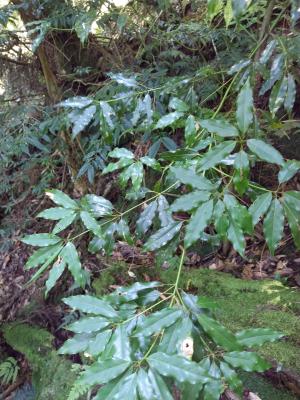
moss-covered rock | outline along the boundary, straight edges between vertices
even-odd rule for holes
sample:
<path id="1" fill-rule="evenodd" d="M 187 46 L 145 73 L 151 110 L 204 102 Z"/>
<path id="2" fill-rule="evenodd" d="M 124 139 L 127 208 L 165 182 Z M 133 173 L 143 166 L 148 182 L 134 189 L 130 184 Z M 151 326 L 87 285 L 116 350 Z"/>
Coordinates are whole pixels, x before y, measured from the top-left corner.
<path id="1" fill-rule="evenodd" d="M 286 287 L 278 281 L 271 280 L 257 281 L 248 281 L 237 279 L 228 274 L 203 269 L 197 270 L 184 270 L 181 280 L 181 288 L 197 291 L 199 295 L 204 295 L 212 298 L 217 301 L 219 308 L 216 313 L 217 319 L 234 332 L 243 329 L 254 327 L 268 327 L 282 332 L 286 335 L 286 339 L 266 344 L 258 349 L 259 353 L 268 359 L 273 360 L 287 368 L 300 373 L 300 342 L 299 338 L 300 326 L 300 292 Z M 161 280 L 168 283 L 175 281 L 176 271 L 166 271 L 161 274 Z"/>
<path id="2" fill-rule="evenodd" d="M 5 324 L 1 329 L 6 342 L 15 350 L 23 354 L 29 363 L 32 371 L 32 381 L 36 396 L 36 400 L 66 400 L 76 378 L 76 374 L 71 369 L 72 364 L 58 355 L 52 344 L 54 337 L 46 330 L 31 326 L 27 324 L 14 324 Z"/>

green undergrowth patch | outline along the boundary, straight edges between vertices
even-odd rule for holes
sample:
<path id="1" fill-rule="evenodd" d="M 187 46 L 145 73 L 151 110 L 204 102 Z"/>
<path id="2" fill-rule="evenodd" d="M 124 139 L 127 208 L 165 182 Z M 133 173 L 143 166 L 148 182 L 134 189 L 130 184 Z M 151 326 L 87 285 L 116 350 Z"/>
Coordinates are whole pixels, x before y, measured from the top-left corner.
<path id="1" fill-rule="evenodd" d="M 23 354 L 28 362 L 32 372 L 32 382 L 36 395 L 35 400 L 66 400 L 76 377 L 75 372 L 71 370 L 72 363 L 58 355 L 52 344 L 54 337 L 46 330 L 31 326 L 27 324 L 22 324 L 15 323 L 4 325 L 1 329 L 6 342 L 15 350 Z"/>
<path id="2" fill-rule="evenodd" d="M 197 294 L 207 296 L 217 301 L 219 307 L 216 311 L 216 316 L 220 322 L 233 331 L 249 328 L 267 327 L 284 333 L 286 337 L 280 341 L 265 344 L 257 351 L 263 356 L 299 373 L 300 373 L 300 343 L 299 339 L 300 325 L 300 292 L 286 287 L 282 283 L 273 280 L 253 281 L 247 281 L 235 278 L 228 274 L 204 269 L 198 270 L 185 270 L 181 277 L 180 285 L 183 289 L 193 291 L 197 290 Z M 169 270 L 161 273 L 161 280 L 165 282 L 173 281 L 177 271 Z"/>

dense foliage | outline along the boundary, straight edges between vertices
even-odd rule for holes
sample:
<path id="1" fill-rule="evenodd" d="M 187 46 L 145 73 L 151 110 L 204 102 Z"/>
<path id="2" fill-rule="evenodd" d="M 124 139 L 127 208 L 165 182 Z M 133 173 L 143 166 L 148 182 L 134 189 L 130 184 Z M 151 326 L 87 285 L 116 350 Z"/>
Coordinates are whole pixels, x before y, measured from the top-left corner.
<path id="1" fill-rule="evenodd" d="M 4 177 L 0 192 L 8 200 L 14 196 L 13 182 L 25 167 L 42 166 L 44 173 L 34 188 L 36 195 L 52 184 L 57 168 L 68 169 L 69 185 L 65 188 L 65 173 L 60 189 L 47 189 L 46 194 L 56 205 L 40 212 L 37 217 L 56 222 L 51 231 L 24 236 L 22 242 L 39 248 L 28 259 L 25 269 L 36 269 L 29 284 L 47 272 L 46 296 L 69 271 L 74 280 L 73 289 L 88 289 L 93 276 L 82 265 L 80 257 L 84 237 L 88 238 L 87 250 L 92 253 L 111 254 L 118 239 L 131 245 L 140 239 L 144 250 L 176 259 L 178 271 L 176 282 L 166 286 L 156 282 L 136 283 L 129 287 L 121 287 L 100 299 L 90 294 L 79 294 L 64 299 L 64 303 L 79 313 L 79 319 L 66 328 L 76 334 L 59 349 L 61 354 L 85 353 L 88 357 L 69 398 L 74 399 L 93 389 L 94 399 L 172 399 L 179 390 L 183 399 L 217 399 L 228 388 L 241 395 L 242 386 L 235 369 L 262 372 L 271 366 L 249 349 L 280 338 L 282 334 L 266 328 L 231 333 L 213 318 L 214 303 L 204 297 L 191 295 L 180 290 L 179 284 L 187 251 L 206 242 L 217 248 L 226 242 L 241 256 L 245 256 L 247 242 L 262 223 L 264 237 L 270 253 L 274 255 L 287 227 L 293 238 L 295 247 L 300 248 L 300 193 L 288 185 L 300 169 L 300 160 L 286 159 L 272 144 L 273 133 L 284 131 L 292 135 L 297 129 L 297 109 L 300 38 L 297 28 L 300 4 L 298 0 L 276 2 L 235 0 L 131 2 L 120 7 L 109 1 L 21 1 L 13 0 L 0 9 L 0 59 L 5 59 L 6 66 L 1 73 L 6 84 L 1 102 L 0 161 Z M 29 64 L 38 71 L 37 58 L 42 71 L 40 82 L 28 83 L 28 95 L 21 94 L 19 87 L 10 86 L 9 63 L 23 68 Z M 265 168 L 270 164 L 277 177 L 276 185 L 262 185 L 258 178 L 257 167 Z M 72 185 L 74 190 L 70 197 L 66 192 Z M 45 86 L 48 92 L 38 93 Z M 15 45 L 21 49 L 15 54 Z"/>

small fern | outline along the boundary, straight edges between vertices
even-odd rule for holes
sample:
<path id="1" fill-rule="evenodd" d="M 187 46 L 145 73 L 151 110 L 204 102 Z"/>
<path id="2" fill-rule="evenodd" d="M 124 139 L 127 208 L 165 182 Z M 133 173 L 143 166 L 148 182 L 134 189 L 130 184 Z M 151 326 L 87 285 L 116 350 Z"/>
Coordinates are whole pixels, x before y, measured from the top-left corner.
<path id="1" fill-rule="evenodd" d="M 72 387 L 68 396 L 67 400 L 77 400 L 82 396 L 86 394 L 90 388 L 90 385 L 83 385 L 78 383 L 80 382 L 76 381 L 75 381 Z M 72 367 L 72 371 L 74 371 L 76 373 L 80 374 L 82 368 L 81 366 L 77 364 L 73 364 Z"/>
<path id="2" fill-rule="evenodd" d="M 13 383 L 16 381 L 19 369 L 19 367 L 16 359 L 12 357 L 8 357 L 6 360 L 1 363 L 0 364 L 0 381 L 2 385 L 8 385 L 9 383 Z"/>

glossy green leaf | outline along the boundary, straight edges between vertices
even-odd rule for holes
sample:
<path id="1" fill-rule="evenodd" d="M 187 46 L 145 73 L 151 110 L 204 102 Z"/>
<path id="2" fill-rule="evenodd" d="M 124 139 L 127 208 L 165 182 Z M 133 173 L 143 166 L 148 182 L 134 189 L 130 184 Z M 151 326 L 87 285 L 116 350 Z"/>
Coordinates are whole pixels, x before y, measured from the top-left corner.
<path id="1" fill-rule="evenodd" d="M 171 125 L 181 118 L 185 114 L 182 112 L 174 111 L 174 112 L 167 114 L 161 117 L 156 124 L 154 128 L 157 129 L 162 129 Z"/>
<path id="2" fill-rule="evenodd" d="M 77 209 L 78 207 L 77 202 L 71 198 L 63 192 L 59 190 L 55 189 L 51 190 L 48 190 L 46 193 L 47 196 L 56 204 L 65 208 L 72 209 Z"/>
<path id="3" fill-rule="evenodd" d="M 154 234 L 149 238 L 145 244 L 145 249 L 151 251 L 153 251 L 162 247 L 166 245 L 169 241 L 173 239 L 177 233 L 181 230 L 182 222 L 175 222 L 171 224 L 160 229 Z"/>
<path id="4" fill-rule="evenodd" d="M 206 152 L 202 158 L 199 162 L 198 166 L 199 170 L 204 171 L 208 170 L 208 169 L 212 168 L 223 161 L 223 159 L 227 157 L 234 149 L 236 146 L 236 142 L 234 141 L 224 141 L 224 142 L 217 145 L 210 150 L 207 153 Z"/>
<path id="5" fill-rule="evenodd" d="M 249 60 L 241 60 L 241 61 L 235 64 L 229 69 L 228 74 L 230 75 L 237 74 L 235 73 L 239 72 L 249 65 L 252 62 Z"/>
<path id="6" fill-rule="evenodd" d="M 189 317 L 185 317 L 178 320 L 173 324 L 169 327 L 165 329 L 163 337 L 159 345 L 158 351 L 171 355 L 174 354 L 178 354 L 183 355 L 181 346 L 183 341 L 187 338 L 192 336 L 193 324 Z"/>
<path id="7" fill-rule="evenodd" d="M 107 318 L 114 318 L 118 317 L 117 312 L 113 309 L 111 305 L 107 303 L 107 302 L 90 295 L 75 295 L 77 296 L 72 296 L 63 299 L 63 302 L 73 309 L 86 313 L 91 314 L 97 314 L 103 316 Z"/>
<path id="8" fill-rule="evenodd" d="M 300 213 L 300 192 L 298 191 L 286 191 L 284 194 L 284 202 L 287 203 L 293 210 L 294 208 L 297 213 Z"/>
<path id="9" fill-rule="evenodd" d="M 99 224 L 95 218 L 88 212 L 86 211 L 81 211 L 80 214 L 81 219 L 85 227 L 89 230 L 94 233 L 94 235 L 98 236 L 101 238 L 103 235 L 101 228 Z"/>
<path id="10" fill-rule="evenodd" d="M 63 248 L 63 245 L 59 245 L 55 252 L 50 256 L 49 256 L 45 262 L 34 274 L 28 282 L 28 284 L 36 280 L 48 267 L 50 265 L 54 262 L 56 258 L 60 255 Z"/>
<path id="11" fill-rule="evenodd" d="M 189 149 L 179 148 L 181 149 L 166 151 L 168 152 L 163 152 L 159 154 L 159 158 L 166 161 L 184 161 L 188 159 L 191 159 L 197 155 L 196 149 Z M 208 143 L 204 148 L 208 146 L 210 144 Z"/>
<path id="12" fill-rule="evenodd" d="M 202 390 L 202 386 L 201 386 L 197 383 L 194 385 L 192 385 L 188 382 L 184 382 L 178 385 L 178 386 L 181 392 L 181 400 L 199 400 L 200 392 L 201 388 Z"/>
<path id="13" fill-rule="evenodd" d="M 291 231 L 294 241 L 295 244 L 298 249 L 300 248 L 300 214 L 296 207 L 294 207 L 294 204 L 287 201 L 288 197 L 286 197 L 286 193 L 283 199 L 283 206 L 285 215 L 288 221 L 289 227 Z"/>
<path id="14" fill-rule="evenodd" d="M 139 217 L 136 223 L 138 233 L 146 233 L 152 224 L 157 210 L 157 202 L 158 201 L 154 200 L 146 206 L 146 207 L 142 212 Z"/>
<path id="15" fill-rule="evenodd" d="M 81 264 L 76 248 L 72 242 L 68 242 L 61 252 L 61 256 L 64 262 L 67 264 L 68 268 L 72 275 L 75 281 L 79 286 L 84 287 L 86 284 L 86 277 L 82 268 Z"/>
<path id="16" fill-rule="evenodd" d="M 286 111 L 291 112 L 294 106 L 296 97 L 296 84 L 293 75 L 289 74 L 288 73 L 287 80 L 287 87 L 286 96 L 284 102 L 284 106 L 286 110 Z"/>
<path id="17" fill-rule="evenodd" d="M 197 210 L 191 217 L 189 222 L 186 228 L 186 232 L 184 241 L 186 248 L 190 247 L 193 243 L 199 239 L 200 235 L 204 230 L 208 224 L 212 215 L 213 211 L 213 200 L 209 200 L 201 205 Z"/>
<path id="18" fill-rule="evenodd" d="M 169 108 L 174 110 L 177 111 L 181 112 L 185 112 L 189 110 L 189 106 L 182 100 L 176 97 L 172 97 L 169 103 Z"/>
<path id="19" fill-rule="evenodd" d="M 88 335 L 75 335 L 73 338 L 69 339 L 64 343 L 62 347 L 59 348 L 58 353 L 61 354 L 74 354 L 79 353 L 84 351 L 88 348 L 91 337 Z"/>
<path id="20" fill-rule="evenodd" d="M 239 17 L 244 14 L 247 9 L 247 8 L 249 1 L 245 0 L 231 0 L 232 4 L 233 13 L 236 18 L 240 18 Z"/>
<path id="21" fill-rule="evenodd" d="M 215 205 L 214 207 L 212 219 L 214 222 L 215 227 L 218 234 L 219 235 L 223 238 L 224 238 L 226 233 L 229 226 L 229 219 L 227 214 L 225 211 L 225 206 L 223 202 L 219 199 Z"/>
<path id="22" fill-rule="evenodd" d="M 47 280 L 45 284 L 46 288 L 45 296 L 47 296 L 50 291 L 55 285 L 56 283 L 62 275 L 64 271 L 65 267 L 65 263 L 62 261 L 60 261 L 55 263 L 49 273 L 48 279 Z"/>
<path id="23" fill-rule="evenodd" d="M 247 153 L 244 151 L 242 150 L 237 153 L 234 162 L 234 168 L 240 171 L 248 171 L 249 169 L 249 159 Z"/>
<path id="24" fill-rule="evenodd" d="M 123 373 L 130 366 L 130 362 L 128 361 L 118 359 L 114 360 L 99 361 L 87 367 L 85 371 L 81 375 L 78 381 L 79 384 L 84 385 L 89 385 L 91 386 L 97 384 L 104 384 L 114 379 Z"/>
<path id="25" fill-rule="evenodd" d="M 193 115 L 189 115 L 186 120 L 185 125 L 185 132 L 184 130 L 186 144 L 191 147 L 194 143 L 197 130 L 195 118 Z"/>
<path id="26" fill-rule="evenodd" d="M 252 372 L 263 372 L 272 366 L 269 364 L 257 354 L 252 352 L 240 351 L 242 352 L 236 351 L 232 351 L 234 352 L 227 353 L 223 355 L 224 360 L 235 368 L 240 368 L 245 371 Z"/>
<path id="27" fill-rule="evenodd" d="M 239 203 L 235 198 L 235 197 L 231 195 L 225 194 L 224 197 L 224 202 L 228 211 L 230 215 L 230 223 L 233 225 L 241 228 L 243 232 L 250 234 L 254 233 L 253 232 L 253 227 L 252 216 L 249 212 L 247 208 Z"/>
<path id="28" fill-rule="evenodd" d="M 153 400 L 154 396 L 154 393 L 151 381 L 150 382 L 149 376 L 145 371 L 145 370 L 141 368 L 138 372 L 137 378 L 137 382 L 138 392 L 141 399 L 142 400 Z"/>
<path id="29" fill-rule="evenodd" d="M 180 167 L 172 167 L 170 168 L 171 172 L 175 175 L 175 178 L 184 184 L 189 185 L 196 189 L 203 190 L 211 191 L 215 189 L 216 187 L 212 182 L 203 176 L 199 174 L 196 174 L 193 169 L 188 169 Z"/>
<path id="30" fill-rule="evenodd" d="M 160 171 L 160 165 L 158 161 L 153 158 L 146 156 L 140 158 L 140 161 L 145 165 L 152 168 L 152 169 Z"/>
<path id="31" fill-rule="evenodd" d="M 215 380 L 208 383 L 204 386 L 204 400 L 214 400 L 219 399 L 222 393 L 224 392 L 225 388 L 223 382 L 220 380 Z"/>
<path id="32" fill-rule="evenodd" d="M 181 211 L 188 211 L 195 208 L 201 203 L 208 201 L 211 195 L 209 192 L 205 191 L 195 191 L 181 196 L 173 202 L 170 208 L 172 212 Z"/>
<path id="33" fill-rule="evenodd" d="M 93 118 L 94 115 L 96 111 L 96 105 L 92 105 L 82 110 L 76 109 L 72 110 L 68 115 L 69 120 L 72 124 L 72 139 L 73 139 L 87 127 Z"/>
<path id="34" fill-rule="evenodd" d="M 98 333 L 94 339 L 89 339 L 87 352 L 93 356 L 97 356 L 99 354 L 103 352 L 110 339 L 112 334 L 112 330 L 108 330 Z"/>
<path id="35" fill-rule="evenodd" d="M 256 225 L 261 217 L 266 213 L 270 205 L 272 200 L 272 196 L 271 192 L 266 192 L 268 193 L 262 193 L 264 194 L 258 196 L 251 206 L 249 208 L 249 212 L 252 216 L 253 224 Z"/>
<path id="36" fill-rule="evenodd" d="M 226 137 L 233 137 L 238 136 L 238 130 L 231 124 L 225 120 L 209 119 L 205 120 L 200 120 L 200 125 L 201 127 L 206 129 L 208 132 L 217 134 L 217 135 L 225 138 Z"/>
<path id="37" fill-rule="evenodd" d="M 99 196 L 90 194 L 84 196 L 81 201 L 82 205 L 85 210 L 90 212 L 96 218 L 105 216 L 110 215 L 111 215 L 113 208 L 113 207 L 112 203 L 108 200 L 101 196 Z"/>
<path id="38" fill-rule="evenodd" d="M 76 108 L 81 109 L 86 107 L 92 103 L 93 101 L 92 99 L 85 96 L 77 96 L 73 97 L 70 97 L 63 101 L 58 104 L 59 107 Z"/>
<path id="39" fill-rule="evenodd" d="M 102 173 L 105 174 L 110 173 L 115 171 L 126 167 L 130 165 L 134 162 L 134 160 L 130 158 L 123 158 L 118 161 L 114 163 L 110 163 L 103 169 Z"/>
<path id="40" fill-rule="evenodd" d="M 267 91 L 271 89 L 276 82 L 280 79 L 283 73 L 285 55 L 281 53 L 275 57 L 272 63 L 269 79 L 265 81 L 260 90 L 259 93 L 260 96 L 264 95 Z"/>
<path id="41" fill-rule="evenodd" d="M 222 361 L 221 363 L 220 361 L 220 369 L 222 374 L 225 379 L 226 382 L 233 391 L 234 391 L 239 395 L 243 394 L 242 393 L 243 384 L 242 382 L 235 371 L 226 363 Z"/>
<path id="42" fill-rule="evenodd" d="M 217 344 L 230 351 L 233 350 L 238 350 L 242 348 L 242 347 L 238 342 L 235 336 L 222 325 L 214 319 L 211 318 L 204 314 L 197 315 L 197 317 L 200 324 L 202 328 L 215 342 Z"/>
<path id="43" fill-rule="evenodd" d="M 134 154 L 129 150 L 125 148 L 117 148 L 117 147 L 107 155 L 111 156 L 110 157 L 115 158 L 124 159 L 122 158 L 134 159 Z"/>
<path id="44" fill-rule="evenodd" d="M 116 292 L 118 296 L 122 295 L 127 301 L 135 300 L 136 299 L 145 291 L 161 286 L 161 282 L 152 281 L 150 282 L 137 282 L 132 285 L 123 287 L 119 287 Z"/>
<path id="45" fill-rule="evenodd" d="M 118 393 L 113 397 L 113 399 L 118 400 L 137 400 L 137 373 L 134 373 L 122 379 L 122 383 L 119 387 L 118 389 Z"/>
<path id="46" fill-rule="evenodd" d="M 259 61 L 262 64 L 266 64 L 269 60 L 277 44 L 277 40 L 271 40 L 267 45 L 261 55 Z"/>
<path id="47" fill-rule="evenodd" d="M 61 207 L 54 207 L 45 210 L 41 212 L 37 215 L 38 218 L 42 218 L 52 220 L 59 220 L 71 215 L 75 212 L 70 209 L 68 209 Z"/>
<path id="48" fill-rule="evenodd" d="M 237 339 L 238 342 L 242 345 L 247 347 L 260 346 L 266 342 L 273 342 L 283 337 L 284 336 L 282 333 L 274 331 L 275 330 L 264 328 L 252 328 L 254 329 L 249 329 L 237 332 L 235 335 Z"/>
<path id="49" fill-rule="evenodd" d="M 199 382 L 200 385 L 206 383 L 211 379 L 207 372 L 202 368 L 195 362 L 188 360 L 181 356 L 173 355 L 169 355 L 159 352 L 150 355 L 147 359 L 147 361 L 151 368 L 155 370 L 164 376 L 173 377 L 176 381 L 181 382 L 190 382 L 191 384 L 195 384 Z"/>
<path id="50" fill-rule="evenodd" d="M 148 375 L 149 379 L 153 389 L 154 395 L 154 399 L 161 400 L 173 400 L 173 397 L 170 392 L 165 382 L 161 376 L 154 371 L 150 370 L 149 368 Z"/>
<path id="51" fill-rule="evenodd" d="M 104 249 L 106 245 L 106 237 L 104 236 L 102 237 L 94 237 L 90 242 L 88 247 L 88 251 L 93 254 L 100 252 L 100 250 Z"/>
<path id="52" fill-rule="evenodd" d="M 163 310 L 155 312 L 144 319 L 137 328 L 134 333 L 135 336 L 141 335 L 147 337 L 159 332 L 163 329 L 171 325 L 177 321 L 182 315 L 182 311 L 174 308 L 164 308 Z"/>
<path id="53" fill-rule="evenodd" d="M 132 184 L 134 190 L 137 191 L 140 189 L 143 179 L 144 176 L 143 171 L 143 167 L 142 163 L 138 161 L 138 162 L 133 163 L 127 168 L 119 175 L 120 182 L 125 186 L 129 179 L 131 180 Z"/>
<path id="54" fill-rule="evenodd" d="M 243 87 L 239 93 L 237 100 L 237 105 L 236 118 L 239 129 L 244 134 L 246 133 L 253 120 L 253 96 L 252 89 L 250 85 L 250 80 L 248 79 Z"/>
<path id="55" fill-rule="evenodd" d="M 61 250 L 63 246 L 61 245 L 63 244 L 59 243 L 48 247 L 44 247 L 39 249 L 32 254 L 27 261 L 25 265 L 25 269 L 28 269 L 36 267 L 44 263 L 55 254 L 56 254 L 58 250 Z"/>
<path id="56" fill-rule="evenodd" d="M 72 224 L 75 219 L 77 215 L 78 214 L 74 211 L 72 211 L 69 215 L 59 221 L 58 222 L 53 229 L 53 234 L 56 234 L 62 231 Z"/>
<path id="57" fill-rule="evenodd" d="M 262 140 L 256 139 L 248 139 L 247 141 L 247 145 L 250 150 L 260 159 L 267 162 L 277 164 L 283 166 L 284 164 L 284 160 L 281 154 L 274 147 Z"/>
<path id="58" fill-rule="evenodd" d="M 59 237 L 53 234 L 43 233 L 39 233 L 41 234 L 34 234 L 25 236 L 21 241 L 26 244 L 33 246 L 46 247 L 54 245 L 59 243 L 62 239 Z"/>
<path id="59" fill-rule="evenodd" d="M 113 129 L 114 127 L 114 123 L 112 119 L 115 115 L 114 109 L 105 101 L 100 101 L 99 104 L 105 121 L 109 128 Z"/>
<path id="60" fill-rule="evenodd" d="M 284 103 L 285 97 L 286 99 L 287 89 L 287 77 L 282 77 L 284 78 L 280 81 L 279 81 L 274 85 L 270 95 L 269 102 L 269 108 L 272 115 L 274 117 L 276 113 Z"/>
<path id="61" fill-rule="evenodd" d="M 123 384 L 126 378 L 130 375 L 129 371 L 126 371 L 125 373 L 110 381 L 106 385 L 102 386 L 95 397 L 93 397 L 93 400 L 114 400 L 116 395 L 118 395 L 119 391 Z"/>
<path id="62" fill-rule="evenodd" d="M 174 223 L 174 221 L 172 217 L 168 201 L 166 200 L 165 196 L 161 195 L 160 195 L 157 200 L 157 206 L 158 214 L 161 224 L 162 227 L 168 226 Z"/>
<path id="63" fill-rule="evenodd" d="M 122 324 L 124 325 L 119 325 L 116 329 L 114 333 L 114 336 L 113 345 L 115 349 L 114 358 L 116 358 L 129 361 L 130 359 L 131 361 L 131 350 L 129 338 L 126 329 L 126 325 Z"/>
<path id="64" fill-rule="evenodd" d="M 273 256 L 283 234 L 284 224 L 284 217 L 282 205 L 278 199 L 273 199 L 273 200 L 264 220 L 264 235 L 270 251 Z"/>
<path id="65" fill-rule="evenodd" d="M 289 180 L 300 170 L 300 161 L 296 160 L 290 160 L 285 163 L 280 171 L 279 170 L 278 179 L 279 183 L 281 184 L 288 181 Z"/>
<path id="66" fill-rule="evenodd" d="M 243 233 L 243 232 L 239 224 L 231 218 L 229 222 L 229 225 L 227 233 L 228 239 L 232 244 L 235 250 L 242 256 L 244 255 L 246 243 L 245 244 L 245 239 Z"/>
<path id="67" fill-rule="evenodd" d="M 108 326 L 110 322 L 102 317 L 85 317 L 69 325 L 68 325 L 67 329 L 73 332 L 78 333 L 89 333 L 99 331 Z"/>

